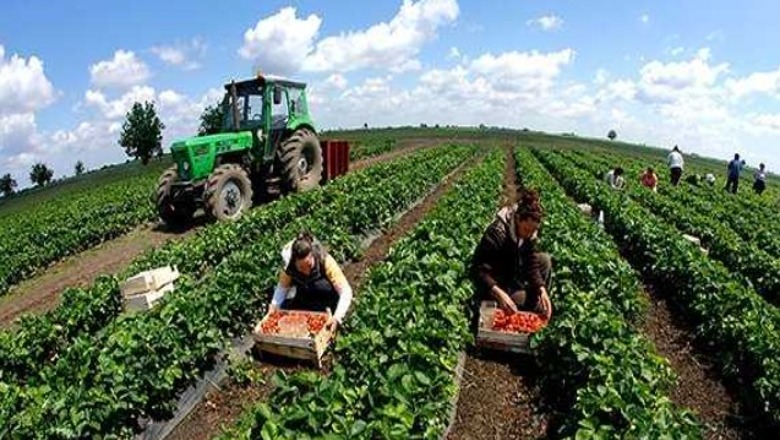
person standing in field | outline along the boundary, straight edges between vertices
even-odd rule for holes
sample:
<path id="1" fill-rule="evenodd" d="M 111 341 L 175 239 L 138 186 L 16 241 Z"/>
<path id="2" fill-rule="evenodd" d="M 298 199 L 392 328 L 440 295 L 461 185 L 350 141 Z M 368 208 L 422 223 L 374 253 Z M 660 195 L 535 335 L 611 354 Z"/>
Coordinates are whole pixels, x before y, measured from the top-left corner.
<path id="1" fill-rule="evenodd" d="M 759 195 L 760 195 L 765 191 L 766 187 L 766 175 L 765 164 L 761 163 L 758 170 L 755 172 L 754 177 L 755 181 L 753 187 L 754 191 Z"/>
<path id="2" fill-rule="evenodd" d="M 652 190 L 653 192 L 657 192 L 658 179 L 657 175 L 652 167 L 648 167 L 645 172 L 641 175 L 640 181 L 643 186 L 648 188 Z"/>
<path id="3" fill-rule="evenodd" d="M 684 159 L 677 145 L 675 145 L 673 149 L 670 153 L 667 158 L 667 163 L 670 171 L 671 183 L 673 186 L 677 186 L 682 176 L 684 165 Z"/>
<path id="4" fill-rule="evenodd" d="M 728 172 L 727 181 L 725 188 L 725 190 L 736 194 L 738 190 L 739 180 L 740 174 L 745 164 L 745 161 L 740 159 L 740 155 L 735 153 L 734 159 L 729 163 L 727 168 Z"/>
<path id="5" fill-rule="evenodd" d="M 605 177 L 605 181 L 610 184 L 611 188 L 620 190 L 624 188 L 625 182 L 623 177 L 624 171 L 621 167 L 617 167 L 608 172 Z"/>

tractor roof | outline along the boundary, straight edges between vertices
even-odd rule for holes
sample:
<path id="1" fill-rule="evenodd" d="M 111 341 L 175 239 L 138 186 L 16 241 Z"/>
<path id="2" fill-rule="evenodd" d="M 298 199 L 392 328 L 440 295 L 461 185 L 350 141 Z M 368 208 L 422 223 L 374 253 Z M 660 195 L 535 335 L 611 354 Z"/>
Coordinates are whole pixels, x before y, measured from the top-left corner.
<path id="1" fill-rule="evenodd" d="M 245 80 L 237 81 L 235 83 L 238 95 L 242 95 L 242 91 L 254 91 L 266 84 L 272 85 L 277 84 L 284 87 L 304 89 L 307 84 L 279 77 L 267 75 L 258 75 L 257 77 Z M 225 84 L 225 89 L 229 91 L 230 89 L 231 83 Z"/>

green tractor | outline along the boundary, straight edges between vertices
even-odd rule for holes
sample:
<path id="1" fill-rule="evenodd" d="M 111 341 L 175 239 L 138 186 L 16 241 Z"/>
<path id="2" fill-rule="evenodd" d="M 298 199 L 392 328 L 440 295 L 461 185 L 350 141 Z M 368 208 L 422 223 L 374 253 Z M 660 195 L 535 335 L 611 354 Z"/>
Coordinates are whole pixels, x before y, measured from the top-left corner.
<path id="1" fill-rule="evenodd" d="M 212 218 L 220 221 L 237 219 L 253 205 L 253 196 L 305 191 L 319 186 L 323 170 L 323 157 L 321 148 L 307 104 L 305 84 L 278 78 L 259 76 L 253 79 L 225 84 L 226 93 L 221 105 L 223 120 L 221 133 L 175 141 L 170 148 L 175 165 L 165 171 L 159 180 L 156 195 L 157 210 L 161 219 L 170 226 L 182 226 L 190 222 L 196 210 L 201 208 Z"/>

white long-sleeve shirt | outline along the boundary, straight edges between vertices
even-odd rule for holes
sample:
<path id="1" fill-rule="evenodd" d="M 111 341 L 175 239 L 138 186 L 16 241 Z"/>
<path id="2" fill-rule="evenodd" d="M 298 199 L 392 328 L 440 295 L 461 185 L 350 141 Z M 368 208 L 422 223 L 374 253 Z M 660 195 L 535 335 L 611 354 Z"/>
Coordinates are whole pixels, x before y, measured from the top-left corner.
<path id="1" fill-rule="evenodd" d="M 333 317 L 341 324 L 351 305 L 353 294 L 352 289 L 343 273 L 335 260 L 328 254 L 324 260 L 324 274 L 333 285 L 339 297 L 336 309 L 333 313 Z M 271 303 L 271 307 L 280 307 L 284 302 L 294 291 L 294 289 L 291 277 L 283 270 L 280 274 L 279 282 L 277 283 Z M 282 253 L 285 264 L 285 268 L 289 263 L 289 253 L 285 252 L 287 248 Z"/>
<path id="2" fill-rule="evenodd" d="M 668 156 L 667 160 L 669 168 L 678 168 L 683 169 L 684 165 L 684 159 L 681 153 L 676 151 L 672 151 Z"/>

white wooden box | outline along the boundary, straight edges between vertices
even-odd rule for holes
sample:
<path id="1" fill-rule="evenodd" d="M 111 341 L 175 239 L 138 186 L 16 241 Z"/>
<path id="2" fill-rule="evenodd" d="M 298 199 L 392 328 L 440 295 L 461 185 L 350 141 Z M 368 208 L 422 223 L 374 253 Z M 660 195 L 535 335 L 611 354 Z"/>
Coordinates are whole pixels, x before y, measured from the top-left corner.
<path id="1" fill-rule="evenodd" d="M 177 269 L 169 266 L 163 267 L 142 272 L 126 280 L 120 287 L 121 292 L 124 297 L 161 290 L 165 286 L 180 278 L 180 274 Z"/>
<path id="2" fill-rule="evenodd" d="M 696 245 L 697 246 L 701 247 L 701 240 L 697 237 L 686 234 L 683 234 L 683 238 L 684 238 L 688 241 Z"/>
<path id="3" fill-rule="evenodd" d="M 125 312 L 144 311 L 149 310 L 166 294 L 174 290 L 174 283 L 170 283 L 161 287 L 161 288 L 146 292 L 123 296 Z"/>
<path id="4" fill-rule="evenodd" d="M 593 214 L 593 209 L 591 205 L 586 203 L 582 203 L 577 205 L 581 212 L 588 216 L 592 216 Z"/>

